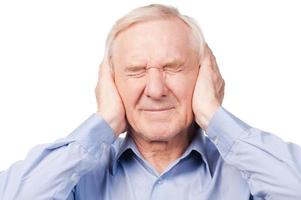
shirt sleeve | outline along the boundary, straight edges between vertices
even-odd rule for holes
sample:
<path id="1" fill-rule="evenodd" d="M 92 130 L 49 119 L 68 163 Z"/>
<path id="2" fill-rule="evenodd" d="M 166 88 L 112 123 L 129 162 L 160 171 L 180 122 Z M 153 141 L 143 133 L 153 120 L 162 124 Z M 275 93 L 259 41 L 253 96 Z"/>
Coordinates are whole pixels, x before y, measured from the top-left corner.
<path id="1" fill-rule="evenodd" d="M 253 196 L 265 199 L 282 200 L 294 200 L 301 199 L 301 149 L 298 145 L 291 143 L 287 143 L 278 137 L 270 133 L 252 127 L 239 119 L 222 107 L 220 107 L 213 116 L 209 123 L 207 134 L 209 138 L 216 146 L 222 157 L 226 163 L 233 166 L 239 170 L 243 178 L 247 180 L 251 192 Z"/>
<path id="2" fill-rule="evenodd" d="M 49 144 L 38 145 L 29 152 L 25 160 L 14 163 L 10 168 L 5 171 L 0 173 L 0 200 L 18 200 L 31 199 L 37 200 L 41 199 L 72 200 L 74 187 L 78 182 L 80 178 L 95 166 L 101 166 L 105 169 L 109 163 L 110 149 L 111 144 L 116 140 L 113 131 L 109 126 L 97 113 L 92 115 L 68 136 Z"/>

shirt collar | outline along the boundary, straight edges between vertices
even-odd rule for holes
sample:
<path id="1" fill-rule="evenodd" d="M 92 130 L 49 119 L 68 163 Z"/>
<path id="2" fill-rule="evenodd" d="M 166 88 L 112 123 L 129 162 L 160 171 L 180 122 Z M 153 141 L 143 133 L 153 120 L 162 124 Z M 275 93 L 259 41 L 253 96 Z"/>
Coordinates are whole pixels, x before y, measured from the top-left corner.
<path id="1" fill-rule="evenodd" d="M 186 157 L 191 154 L 191 152 L 195 151 L 196 152 L 200 155 L 207 166 L 208 166 L 207 156 L 206 147 L 206 142 L 207 138 L 205 136 L 202 128 L 197 128 L 195 133 L 192 139 L 190 144 L 185 151 L 181 157 L 181 159 Z"/>
<path id="2" fill-rule="evenodd" d="M 207 138 L 204 134 L 204 132 L 202 128 L 197 128 L 195 133 L 190 144 L 180 158 L 181 159 L 182 159 L 190 155 L 190 153 L 194 151 L 198 153 L 202 158 L 205 163 L 207 168 L 209 168 L 207 155 L 206 148 Z M 116 157 L 115 155 L 111 166 L 112 174 L 114 175 L 116 171 L 117 165 L 118 167 L 118 162 L 123 155 L 129 150 L 130 150 L 134 153 L 139 157 L 141 157 L 140 153 L 137 148 L 131 136 L 127 133 L 124 140 L 121 142 L 120 146 L 117 150 Z"/>
<path id="3" fill-rule="evenodd" d="M 127 132 L 126 135 L 124 139 L 121 143 L 118 149 L 118 146 L 117 149 L 116 156 L 114 156 L 113 161 L 111 166 L 112 174 L 114 175 L 116 171 L 117 166 L 120 158 L 121 157 L 129 150 L 130 150 L 136 154 L 137 155 L 139 155 L 139 152 L 134 142 L 131 137 Z"/>

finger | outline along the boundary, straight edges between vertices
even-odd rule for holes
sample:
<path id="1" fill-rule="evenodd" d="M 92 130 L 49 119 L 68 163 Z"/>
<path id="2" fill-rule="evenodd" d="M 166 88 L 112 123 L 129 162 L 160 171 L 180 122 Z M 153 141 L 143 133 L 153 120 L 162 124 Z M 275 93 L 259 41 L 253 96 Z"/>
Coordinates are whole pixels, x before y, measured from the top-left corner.
<path id="1" fill-rule="evenodd" d="M 213 70 L 218 73 L 219 76 L 222 77 L 217 63 L 216 58 L 213 53 L 209 46 L 207 44 L 208 51 L 207 51 L 209 54 L 210 60 L 212 67 Z"/>
<path id="2" fill-rule="evenodd" d="M 216 58 L 213 53 L 210 47 L 207 45 L 207 50 L 208 56 L 210 59 L 211 64 L 212 62 L 212 68 L 216 71 L 218 71 L 218 69 L 217 65 Z"/>
<path id="3" fill-rule="evenodd" d="M 225 89 L 225 83 L 223 79 L 222 84 L 220 90 L 220 103 L 222 103 L 224 97 Z"/>
<path id="4" fill-rule="evenodd" d="M 113 77 L 113 72 L 112 72 L 110 64 L 108 59 L 106 58 L 104 58 L 104 59 L 100 65 L 99 68 L 99 79 L 107 78 L 112 79 Z"/>
<path id="5" fill-rule="evenodd" d="M 204 51 L 203 60 L 210 59 L 211 50 L 208 45 L 207 43 L 206 43 Z"/>
<path id="6" fill-rule="evenodd" d="M 203 66 L 208 66 L 212 65 L 211 62 L 211 57 L 210 57 L 211 55 L 210 51 L 211 51 L 207 44 L 206 43 L 204 51 L 204 55 L 202 57 L 201 55 L 200 62 L 200 67 Z"/>
<path id="7" fill-rule="evenodd" d="M 213 62 L 212 60 L 212 67 L 215 72 L 221 77 L 222 77 L 221 72 L 220 74 L 220 70 L 217 63 L 215 59 L 214 60 Z"/>

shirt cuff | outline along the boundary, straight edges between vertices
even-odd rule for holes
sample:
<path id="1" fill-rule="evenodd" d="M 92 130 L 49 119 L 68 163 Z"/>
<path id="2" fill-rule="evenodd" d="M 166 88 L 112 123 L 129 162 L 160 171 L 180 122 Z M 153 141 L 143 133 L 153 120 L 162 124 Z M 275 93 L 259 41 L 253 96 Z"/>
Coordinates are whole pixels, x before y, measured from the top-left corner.
<path id="1" fill-rule="evenodd" d="M 81 144 L 89 153 L 94 154 L 98 152 L 99 150 L 99 145 L 110 145 L 115 141 L 117 137 L 116 137 L 112 128 L 107 124 L 105 120 L 98 115 L 99 114 L 94 113 L 77 128 L 72 132 L 70 136 L 75 139 L 75 141 Z"/>
<path id="2" fill-rule="evenodd" d="M 212 118 L 209 122 L 208 128 L 207 131 L 208 138 L 215 144 L 220 153 L 223 158 L 225 158 L 230 151 L 235 141 L 247 135 L 247 131 L 246 130 L 250 128 L 250 126 L 236 117 L 224 108 L 220 107 L 214 114 Z"/>

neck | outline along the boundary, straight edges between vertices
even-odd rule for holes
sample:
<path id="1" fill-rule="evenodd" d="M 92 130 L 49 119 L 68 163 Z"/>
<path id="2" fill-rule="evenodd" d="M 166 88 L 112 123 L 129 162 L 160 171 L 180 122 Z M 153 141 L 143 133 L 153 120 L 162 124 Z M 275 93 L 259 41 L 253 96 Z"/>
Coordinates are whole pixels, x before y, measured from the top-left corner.
<path id="1" fill-rule="evenodd" d="M 160 174 L 174 161 L 180 157 L 184 152 L 188 146 L 190 142 L 194 132 L 190 127 L 186 130 L 181 132 L 171 139 L 167 141 L 155 141 L 147 140 L 143 138 L 137 134 L 131 134 L 132 137 L 137 147 L 143 158 L 149 162 L 157 171 Z"/>

